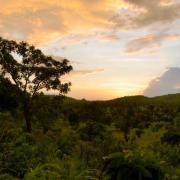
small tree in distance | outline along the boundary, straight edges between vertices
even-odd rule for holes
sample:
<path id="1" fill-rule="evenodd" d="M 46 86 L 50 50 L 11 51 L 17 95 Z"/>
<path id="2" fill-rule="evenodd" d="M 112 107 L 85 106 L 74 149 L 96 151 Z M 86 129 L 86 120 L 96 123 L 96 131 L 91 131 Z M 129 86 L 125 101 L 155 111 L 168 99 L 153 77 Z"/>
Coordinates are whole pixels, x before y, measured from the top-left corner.
<path id="1" fill-rule="evenodd" d="M 17 42 L 4 39 L 0 37 L 0 75 L 4 78 L 8 79 L 11 83 L 15 85 L 21 90 L 23 98 L 23 110 L 24 116 L 26 123 L 28 133 L 32 131 L 31 124 L 31 117 L 30 110 L 31 102 L 38 94 L 44 90 L 46 91 L 51 90 L 57 90 L 61 94 L 65 94 L 70 90 L 69 87 L 72 84 L 69 82 L 62 83 L 60 79 L 61 77 L 72 70 L 72 66 L 68 64 L 70 62 L 66 59 L 58 61 L 49 56 L 44 55 L 41 50 L 37 49 L 32 45 L 25 42 Z"/>

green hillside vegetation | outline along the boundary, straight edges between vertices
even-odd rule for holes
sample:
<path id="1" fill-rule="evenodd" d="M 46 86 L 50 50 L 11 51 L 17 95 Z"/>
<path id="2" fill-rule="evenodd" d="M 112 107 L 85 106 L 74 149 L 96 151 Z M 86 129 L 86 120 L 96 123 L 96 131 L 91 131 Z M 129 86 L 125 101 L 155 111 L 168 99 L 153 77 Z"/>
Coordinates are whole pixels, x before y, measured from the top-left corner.
<path id="1" fill-rule="evenodd" d="M 0 101 L 1 110 L 0 115 L 0 179 L 36 179 L 40 179 L 44 180 L 48 179 L 81 180 L 107 179 L 116 180 L 167 179 L 180 179 L 180 150 L 179 146 L 180 140 L 180 94 L 149 98 L 141 96 L 127 97 L 106 101 L 94 101 L 78 100 L 61 96 L 50 96 L 40 95 L 35 101 L 33 105 L 32 128 L 32 133 L 27 133 L 23 118 L 20 99 L 17 104 L 17 94 L 12 91 L 4 91 L 5 85 L 0 91 L 0 96 L 7 99 L 9 101 Z"/>
<path id="2" fill-rule="evenodd" d="M 180 180 L 180 94 L 169 95 L 151 98 L 140 96 L 126 97 L 105 101 L 88 101 L 84 99 L 78 100 L 61 95 L 67 93 L 71 84 L 68 82 L 61 82 L 61 76 L 72 70 L 72 66 L 68 65 L 68 60 L 57 61 L 48 56 L 46 56 L 38 49 L 23 42 L 18 43 L 0 38 L 0 180 L 111 180 Z M 44 95 L 41 90 L 55 90 L 59 92 L 59 95 Z M 16 60 L 13 56 L 13 52 L 20 56 L 22 60 Z"/>

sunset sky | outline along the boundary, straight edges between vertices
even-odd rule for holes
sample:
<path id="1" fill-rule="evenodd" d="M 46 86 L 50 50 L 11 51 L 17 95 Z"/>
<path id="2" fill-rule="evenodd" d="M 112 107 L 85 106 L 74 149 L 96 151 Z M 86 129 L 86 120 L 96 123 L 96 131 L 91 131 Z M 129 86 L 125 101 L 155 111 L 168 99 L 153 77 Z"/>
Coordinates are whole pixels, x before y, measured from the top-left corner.
<path id="1" fill-rule="evenodd" d="M 66 78 L 72 82 L 71 92 L 67 95 L 77 98 L 96 99 L 110 99 L 123 96 L 130 95 L 144 94 L 148 96 L 154 96 L 163 94 L 180 92 L 180 0 L 25 0 L 0 0 L 0 35 L 4 38 L 12 39 L 20 41 L 26 41 L 41 49 L 46 55 L 51 55 L 56 59 L 64 57 L 69 59 L 74 68 L 73 72 L 69 74 Z"/>

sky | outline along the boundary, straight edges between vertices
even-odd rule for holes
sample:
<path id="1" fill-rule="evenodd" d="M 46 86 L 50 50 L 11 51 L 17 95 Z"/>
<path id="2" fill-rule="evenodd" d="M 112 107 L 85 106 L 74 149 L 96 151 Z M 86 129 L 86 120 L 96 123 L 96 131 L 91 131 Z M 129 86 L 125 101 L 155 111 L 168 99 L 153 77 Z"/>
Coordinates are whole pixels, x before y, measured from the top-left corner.
<path id="1" fill-rule="evenodd" d="M 70 74 L 65 76 L 64 79 L 72 82 L 71 90 L 68 95 L 69 96 L 80 99 L 84 98 L 92 100 L 105 99 L 110 99 L 124 96 L 137 95 L 155 96 L 160 95 L 180 92 L 180 81 L 179 77 L 180 73 L 180 0 L 25 0 L 0 0 L 0 36 L 4 38 L 20 41 L 26 41 L 41 49 L 45 54 L 50 55 L 57 59 L 68 58 L 74 69 Z"/>

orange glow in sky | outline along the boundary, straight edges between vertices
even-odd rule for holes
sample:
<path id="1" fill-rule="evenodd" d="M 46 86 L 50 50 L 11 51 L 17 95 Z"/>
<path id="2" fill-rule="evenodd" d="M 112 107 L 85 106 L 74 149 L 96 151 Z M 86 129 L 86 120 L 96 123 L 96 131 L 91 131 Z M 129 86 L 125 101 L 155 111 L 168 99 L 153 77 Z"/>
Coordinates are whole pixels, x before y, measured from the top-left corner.
<path id="1" fill-rule="evenodd" d="M 167 78 L 163 79 L 164 74 L 169 68 L 173 72 L 177 70 L 170 67 L 180 67 L 180 55 L 178 54 L 180 46 L 180 0 L 75 0 L 0 0 L 0 35 L 4 38 L 27 41 L 39 47 L 45 54 L 54 56 L 58 59 L 64 57 L 69 59 L 74 68 L 73 72 L 66 76 L 72 83 L 71 91 L 68 95 L 76 98 L 97 99 L 109 99 L 129 95 L 143 94 L 149 86 L 153 85 L 152 80 L 162 76 L 161 87 L 173 86 L 170 91 L 167 87 L 169 93 L 171 93 L 173 87 L 179 87 L 178 82 L 175 84 L 168 84 Z"/>

